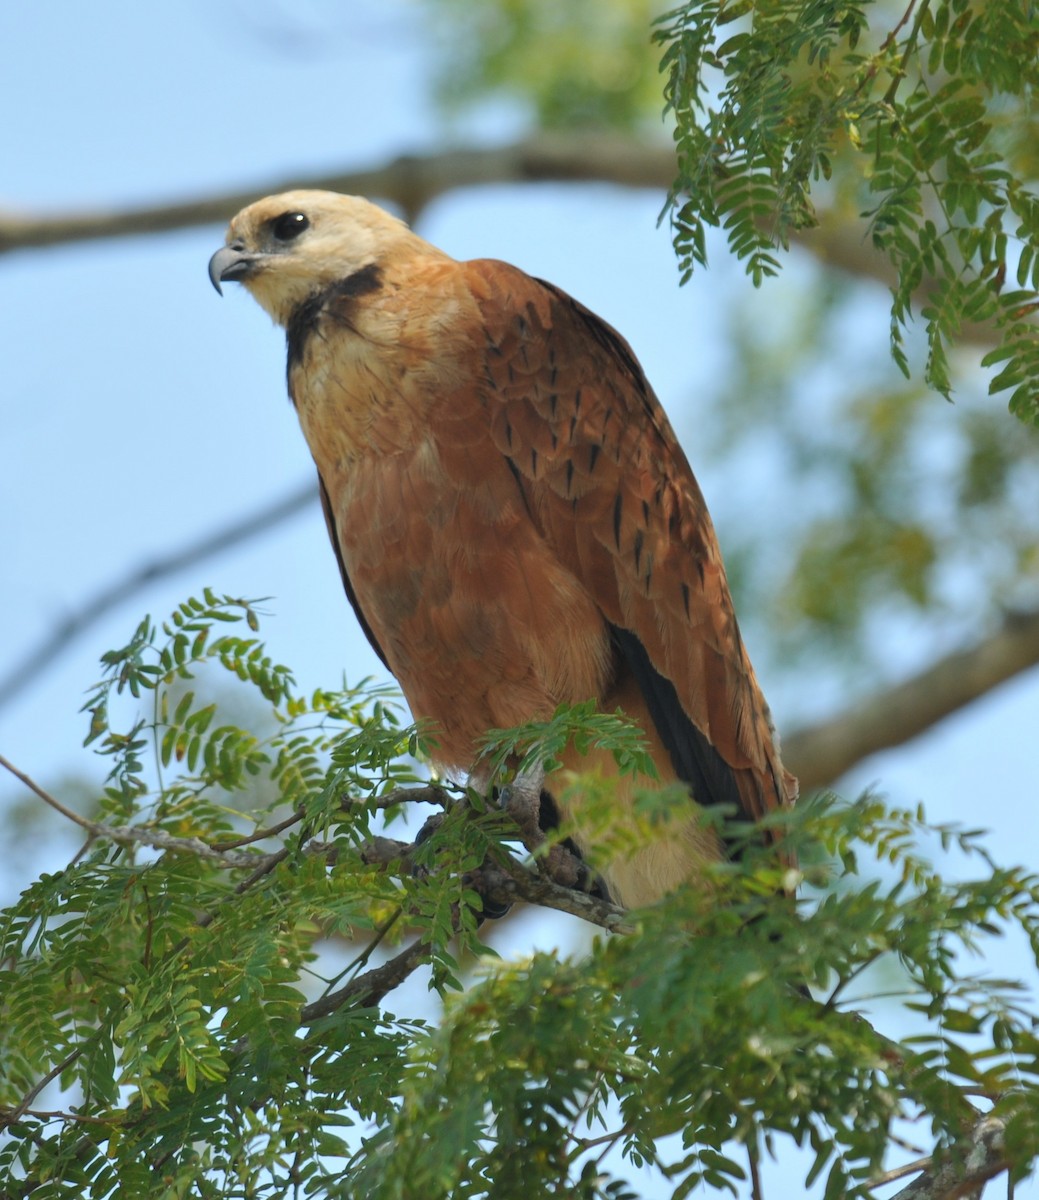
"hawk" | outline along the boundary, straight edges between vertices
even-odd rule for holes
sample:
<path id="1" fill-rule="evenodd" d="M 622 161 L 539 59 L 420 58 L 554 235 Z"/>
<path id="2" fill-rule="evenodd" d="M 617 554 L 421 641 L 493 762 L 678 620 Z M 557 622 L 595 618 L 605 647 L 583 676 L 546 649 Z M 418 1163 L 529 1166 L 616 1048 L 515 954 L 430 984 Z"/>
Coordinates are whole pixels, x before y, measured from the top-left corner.
<path id="1" fill-rule="evenodd" d="M 499 260 L 456 261 L 364 198 L 301 189 L 263 199 L 241 210 L 208 267 L 213 284 L 239 280 L 286 333 L 288 390 L 316 465 L 325 517 L 347 595 L 372 646 L 399 683 L 415 717 L 432 721 L 441 765 L 473 770 L 485 732 L 549 717 L 558 706 L 593 699 L 602 711 L 620 710 L 644 731 L 661 781 L 687 785 L 690 809 L 657 841 L 618 855 L 602 869 L 611 897 L 628 907 L 651 903 L 725 852 L 697 809 L 724 802 L 752 821 L 795 800 L 797 784 L 782 766 L 775 729 L 741 638 L 712 522 L 689 464 L 630 346 L 615 330 L 563 291 Z M 594 835 L 582 825 L 581 800 L 564 797 L 562 770 L 544 782 L 585 850 Z M 611 754 L 569 752 L 562 769 L 618 774 Z M 631 805 L 633 783 L 622 778 L 617 803 Z"/>

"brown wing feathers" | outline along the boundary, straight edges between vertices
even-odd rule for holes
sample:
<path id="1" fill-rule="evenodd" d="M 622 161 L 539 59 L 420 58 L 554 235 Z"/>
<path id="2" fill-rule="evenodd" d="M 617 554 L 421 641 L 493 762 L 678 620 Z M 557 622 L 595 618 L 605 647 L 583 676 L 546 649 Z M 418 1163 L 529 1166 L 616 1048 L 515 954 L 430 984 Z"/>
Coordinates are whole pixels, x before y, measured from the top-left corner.
<path id="1" fill-rule="evenodd" d="M 333 510 L 324 481 L 319 472 L 318 477 L 320 501 L 330 540 L 332 544 L 344 589 L 358 621 L 370 645 L 385 667 L 390 668 L 386 657 L 373 632 L 359 603 L 343 560 Z"/>
<path id="2" fill-rule="evenodd" d="M 550 547 L 589 589 L 611 630 L 620 669 L 633 673 L 678 777 L 689 783 L 699 803 L 726 802 L 754 818 L 785 801 L 767 711 L 742 646 L 706 506 L 668 423 L 626 342 L 612 329 L 565 294 L 503 264 L 478 262 L 464 265 L 487 328 L 495 333 L 486 355 L 491 431 L 496 448 L 508 458 L 526 501 Z M 532 345 L 538 348 L 538 361 L 532 364 Z"/>

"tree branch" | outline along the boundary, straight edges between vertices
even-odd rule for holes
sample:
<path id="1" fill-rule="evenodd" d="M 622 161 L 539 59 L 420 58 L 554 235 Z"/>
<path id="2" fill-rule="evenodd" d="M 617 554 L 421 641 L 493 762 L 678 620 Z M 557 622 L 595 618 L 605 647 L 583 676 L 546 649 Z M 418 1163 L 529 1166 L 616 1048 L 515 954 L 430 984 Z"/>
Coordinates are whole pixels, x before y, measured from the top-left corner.
<path id="1" fill-rule="evenodd" d="M 198 838 L 179 837 L 141 826 L 116 826 L 90 820 L 68 808 L 0 754 L 0 768 L 6 769 L 51 807 L 96 838 L 124 845 L 143 845 L 158 850 L 190 854 L 228 870 L 248 870 L 252 872 L 238 892 L 288 856 L 286 848 L 266 855 L 234 849 L 254 839 L 212 845 Z M 480 895 L 487 901 L 506 907 L 521 900 L 572 914 L 610 931 L 624 934 L 634 929 L 624 909 L 592 895 L 564 886 L 504 855 L 499 863 L 487 862 L 477 871 Z M 416 844 L 376 836 L 362 845 L 359 856 L 366 863 L 383 866 L 399 860 L 406 869 Z M 413 788 L 399 788 L 380 799 L 380 808 L 408 802 L 443 803 L 444 791 L 435 784 Z M 306 847 L 306 853 L 324 857 L 330 864 L 336 862 L 338 847 L 312 840 Z M 328 1012 L 353 999 L 358 979 L 333 995 L 341 998 Z M 267 837 L 297 821 L 298 813 L 262 834 Z M 405 973 L 409 973 L 421 962 L 420 954 Z M 403 955 L 397 966 L 403 970 Z"/>
<path id="2" fill-rule="evenodd" d="M 0 211 L 0 253 L 78 241 L 151 234 L 226 221 L 243 206 L 264 195 L 297 187 L 325 189 L 381 198 L 397 204 L 412 218 L 435 197 L 457 188 L 490 184 L 544 181 L 603 181 L 631 187 L 669 188 L 675 176 L 675 155 L 670 143 L 608 134 L 592 135 L 543 134 L 498 148 L 458 149 L 423 155 L 401 155 L 379 167 L 299 178 L 268 180 L 251 187 L 159 206 L 35 216 Z"/>
<path id="3" fill-rule="evenodd" d="M 435 783 L 429 783 L 396 788 L 372 800 L 348 799 L 343 801 L 342 806 L 345 810 L 354 807 L 364 807 L 385 810 L 406 803 L 418 803 L 445 808 L 451 803 L 451 787 Z M 454 789 L 459 793 L 463 789 Z"/>
<path id="4" fill-rule="evenodd" d="M 40 216 L 0 210 L 0 254 L 79 241 L 153 234 L 228 221 L 241 207 L 262 196 L 297 187 L 325 189 L 379 198 L 398 205 L 411 223 L 432 199 L 459 188 L 496 184 L 546 182 L 599 182 L 669 192 L 678 172 L 672 143 L 613 133 L 539 133 L 510 145 L 399 156 L 382 165 L 365 169 L 259 182 L 253 187 L 166 204 L 135 208 L 76 212 Z M 817 209 L 818 227 L 791 232 L 791 240 L 826 264 L 850 274 L 893 286 L 897 280 L 887 256 L 875 249 L 858 214 Z M 996 342 L 994 326 L 963 321 L 960 339 L 985 346 Z M 936 281 L 924 279 L 914 296 L 921 304 L 932 294 Z"/>
<path id="5" fill-rule="evenodd" d="M 934 1161 L 925 1173 L 894 1195 L 890 1200 L 951 1200 L 956 1197 L 980 1196 L 983 1184 L 1008 1170 L 1009 1164 L 1004 1155 L 1004 1123 L 997 1118 L 983 1117 L 971 1133 L 965 1157 Z"/>
<path id="6" fill-rule="evenodd" d="M 506 866 L 486 862 L 479 870 L 479 891 L 484 900 L 503 905 L 524 901 L 572 914 L 615 933 L 632 933 L 635 927 L 623 909 L 591 895 L 561 886 L 510 859 Z M 373 1007 L 402 982 L 428 958 L 428 947 L 420 938 L 386 963 L 361 974 L 342 987 L 305 1006 L 301 1013 L 301 1023 L 307 1024 L 347 1006 Z M 365 844 L 360 852 L 364 861 L 381 864 L 397 861 L 406 862 L 414 844 L 377 837 Z M 334 849 L 317 842 L 308 845 L 308 851 L 327 855 Z"/>
<path id="7" fill-rule="evenodd" d="M 556 882 L 543 872 L 532 869 L 503 854 L 499 862 L 486 861 L 475 874 L 472 882 L 484 901 L 503 908 L 519 902 L 535 904 L 569 914 L 614 933 L 632 933 L 635 927 L 626 910 L 593 894 Z M 399 862 L 403 870 L 408 871 L 416 844 L 378 836 L 363 843 L 360 848 L 361 861 L 370 865 L 384 866 Z M 338 848 L 331 844 L 314 840 L 307 844 L 307 853 L 325 858 L 330 865 L 338 859 Z"/>
<path id="8" fill-rule="evenodd" d="M 899 1181 L 911 1175 L 918 1175 L 925 1171 L 933 1165 L 933 1160 L 931 1156 L 926 1156 L 887 1171 L 882 1172 L 870 1179 L 870 1186 L 875 1187 L 881 1187 L 891 1183 Z"/>
<path id="9" fill-rule="evenodd" d="M 544 874 L 533 870 L 510 858 L 499 863 L 485 863 L 480 869 L 481 894 L 494 903 L 504 905 L 520 902 L 535 904 L 569 914 L 613 933 L 626 934 L 634 932 L 636 927 L 625 909 L 588 892 L 557 883 Z"/>
<path id="10" fill-rule="evenodd" d="M 917 1173 L 918 1177 L 893 1200 L 947 1200 L 955 1196 L 978 1195 L 985 1182 L 1008 1171 L 1003 1121 L 990 1116 L 977 1117 L 966 1097 L 962 1095 L 964 1139 L 958 1153 L 919 1160 L 875 1177 L 873 1186 L 881 1186 Z M 499 861 L 487 861 L 473 876 L 483 896 L 500 904 L 521 900 L 572 913 L 617 933 L 634 933 L 635 927 L 621 908 L 559 884 L 503 852 Z M 289 852 L 262 856 L 219 850 L 199 839 L 175 837 L 137 827 L 110 827 L 75 814 L 0 755 L 0 765 L 13 773 L 43 800 L 95 836 L 194 854 L 228 869 L 257 868 L 234 892 L 239 894 Z M 300 1024 L 309 1025 L 346 1007 L 375 1007 L 429 958 L 429 946 L 418 938 L 385 963 L 360 973 L 343 986 L 302 1007 Z M 877 1032 L 859 1013 L 839 1014 L 827 1003 L 818 1005 L 820 1016 L 829 1022 L 850 1020 L 856 1026 L 864 1025 L 874 1037 L 890 1074 L 904 1074 L 909 1085 L 917 1074 L 931 1074 L 930 1066 L 907 1068 L 901 1047 Z M 365 862 L 407 864 L 415 844 L 375 837 L 360 849 Z M 23 1099 L 18 1108 L 0 1111 L 0 1125 L 21 1119 L 48 1082 L 56 1078 L 84 1052 L 82 1045 L 46 1075 Z M 391 792 L 396 802 L 427 798 L 430 791 L 442 798 L 440 788 L 420 788 Z M 306 851 L 333 859 L 337 848 L 313 841 Z M 198 924 L 209 924 L 215 914 L 210 914 Z"/>
<path id="11" fill-rule="evenodd" d="M 146 563 L 101 589 L 78 610 L 63 619 L 29 651 L 0 681 L 0 709 L 40 676 L 70 643 L 114 609 L 154 583 L 182 571 L 269 530 L 312 505 L 318 496 L 315 484 L 311 481 L 278 500 L 228 524 L 169 554 Z"/>
<path id="12" fill-rule="evenodd" d="M 328 994 L 309 1004 L 305 1005 L 300 1014 L 300 1024 L 309 1024 L 320 1018 L 334 1013 L 345 1006 L 364 1007 L 374 1007 L 391 991 L 398 986 L 428 958 L 428 946 L 419 939 L 392 958 L 380 966 L 364 972 L 336 991 Z"/>
<path id="13" fill-rule="evenodd" d="M 160 850 L 193 855 L 228 869 L 265 869 L 268 864 L 285 856 L 282 851 L 264 855 L 225 849 L 216 849 L 200 839 L 177 837 L 161 831 L 140 826 L 115 826 L 88 819 L 68 808 L 0 754 L 0 766 L 16 777 L 46 803 L 63 816 L 88 832 L 92 838 L 103 839 L 122 845 L 141 845 Z"/>
<path id="14" fill-rule="evenodd" d="M 878 751 L 903 744 L 1011 678 L 1039 663 L 1039 610 L 1007 614 L 1001 629 L 969 648 L 948 655 L 911 678 L 859 702 L 832 719 L 784 737 L 784 761 L 799 778 L 803 792 L 832 784 L 861 760 Z"/>

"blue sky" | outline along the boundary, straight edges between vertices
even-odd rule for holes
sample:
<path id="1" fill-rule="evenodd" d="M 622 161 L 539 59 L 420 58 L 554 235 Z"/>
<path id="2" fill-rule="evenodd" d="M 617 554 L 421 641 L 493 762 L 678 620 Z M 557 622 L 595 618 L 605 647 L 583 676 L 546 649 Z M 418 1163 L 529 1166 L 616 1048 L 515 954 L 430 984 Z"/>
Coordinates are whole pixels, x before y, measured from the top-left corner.
<path id="1" fill-rule="evenodd" d="M 4 596 L 0 673 L 54 622 L 114 578 L 293 488 L 312 475 L 309 456 L 284 393 L 284 339 L 238 288 L 219 301 L 206 280 L 206 260 L 224 236 L 217 226 L 149 238 L 57 247 L 0 258 L 0 307 L 5 368 L 0 393 L 0 595 Z M 94 4 L 8 5 L 0 47 L 0 91 L 8 118 L 0 135 L 0 206 L 36 212 L 173 200 L 223 188 L 288 184 L 327 169 L 361 167 L 444 143 L 443 127 L 428 103 L 422 25 L 405 0 L 300 5 L 193 0 L 159 6 L 104 0 Z M 442 197 L 421 215 L 419 231 L 457 257 L 498 256 L 558 283 L 618 327 L 631 341 L 686 444 L 723 536 L 735 486 L 695 452 L 697 411 L 724 356 L 721 305 L 736 301 L 765 322 L 777 304 L 795 304 L 802 263 L 759 294 L 716 253 L 713 271 L 680 291 L 667 231 L 655 225 L 662 197 L 603 186 L 474 189 Z M 306 687 L 384 673 L 359 632 L 344 598 L 320 514 L 314 510 L 218 560 L 149 589 L 93 629 L 0 716 L 0 751 L 42 781 L 103 772 L 82 741 L 81 693 L 96 679 L 98 654 L 124 640 L 145 610 L 159 616 L 205 585 L 237 595 L 273 597 L 264 633 L 276 658 L 291 663 Z M 863 764 L 844 788 L 850 794 L 874 780 L 898 802 L 924 801 L 934 819 L 991 827 L 993 851 L 1002 862 L 1034 862 L 1037 856 L 1035 734 L 1039 681 L 1034 671 L 913 743 Z M 492 142 L 517 133 L 516 115 L 503 109 L 475 119 L 469 132 Z M 52 845 L 19 863 L 0 891 L 59 861 L 66 848 Z M 511 927 L 518 953 L 527 935 L 549 945 L 567 936 L 558 925 L 530 921 Z M 996 945 L 990 969 L 1013 976 L 1023 970 L 1019 947 Z M 885 299 L 879 288 L 876 305 L 865 310 L 880 354 L 887 341 Z M 905 671 L 914 649 L 895 641 L 885 668 L 890 679 Z M 0 778 L 0 803 L 16 789 Z"/>

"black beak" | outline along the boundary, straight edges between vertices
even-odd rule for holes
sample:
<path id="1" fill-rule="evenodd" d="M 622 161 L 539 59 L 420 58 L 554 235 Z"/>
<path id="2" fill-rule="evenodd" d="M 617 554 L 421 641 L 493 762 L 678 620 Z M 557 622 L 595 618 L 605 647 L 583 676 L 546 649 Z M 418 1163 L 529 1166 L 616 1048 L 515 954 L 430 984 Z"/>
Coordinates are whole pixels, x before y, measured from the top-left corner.
<path id="1" fill-rule="evenodd" d="M 221 283 L 225 281 L 240 281 L 247 277 L 255 266 L 258 256 L 246 251 L 242 242 L 236 241 L 221 248 L 211 257 L 208 267 L 209 278 L 217 292 L 222 295 Z"/>

